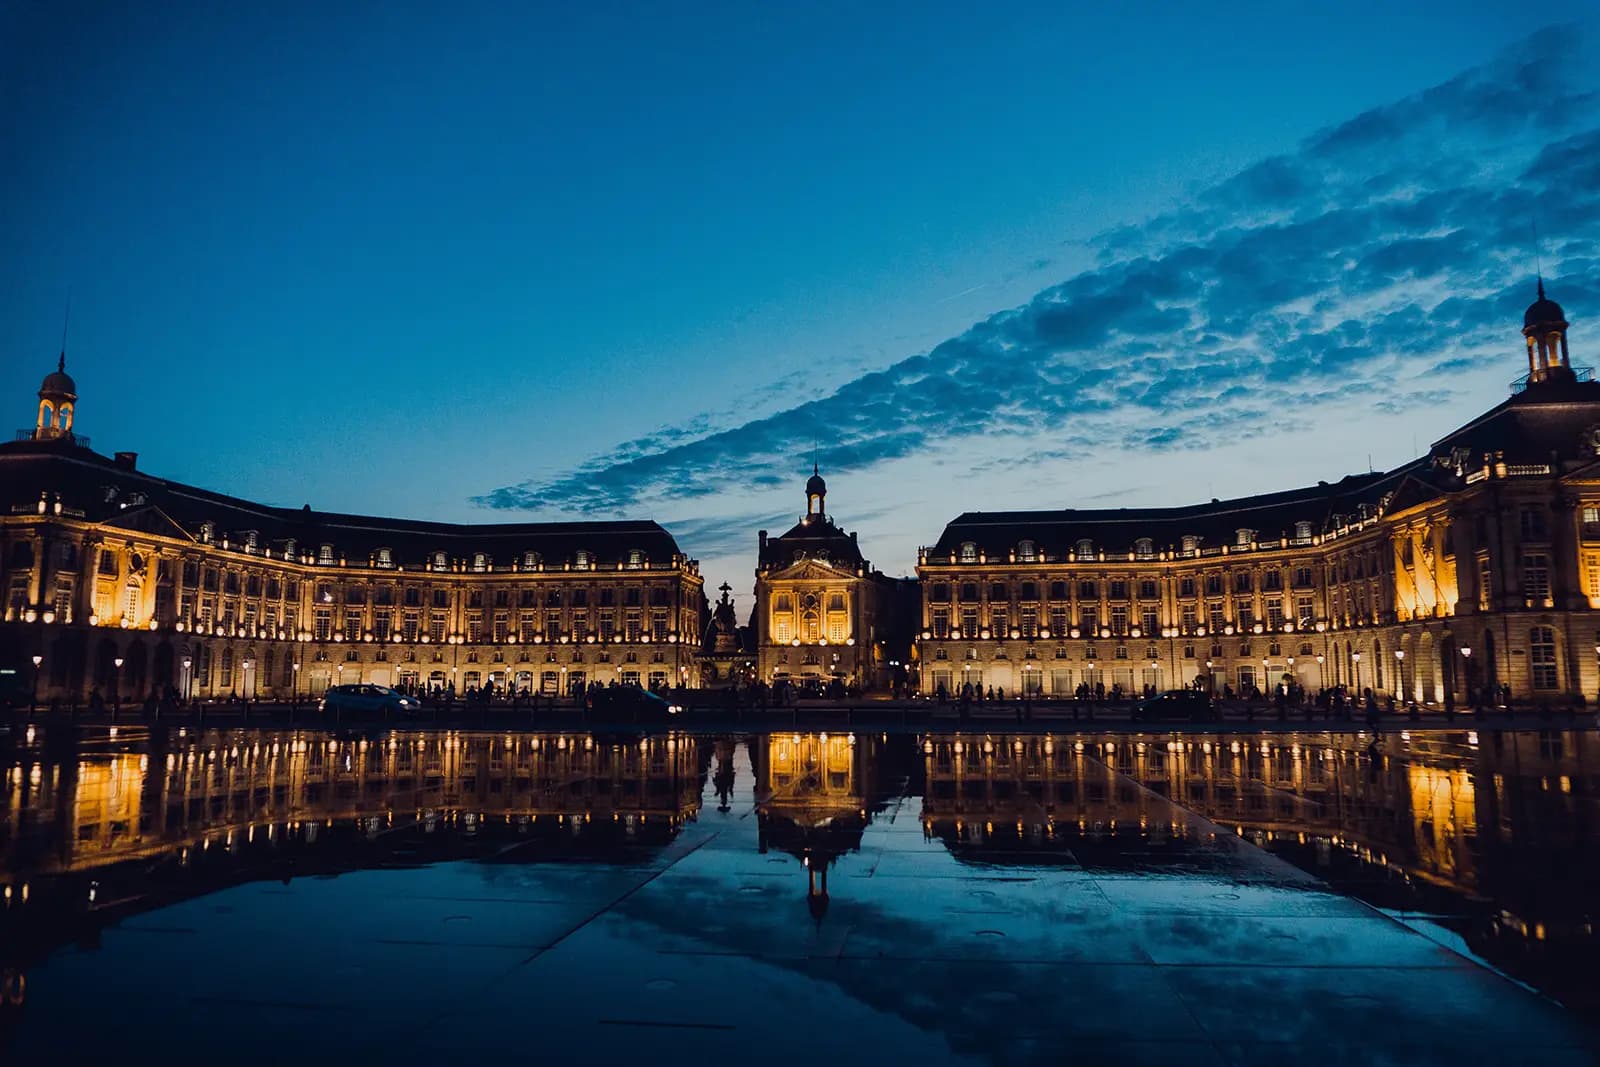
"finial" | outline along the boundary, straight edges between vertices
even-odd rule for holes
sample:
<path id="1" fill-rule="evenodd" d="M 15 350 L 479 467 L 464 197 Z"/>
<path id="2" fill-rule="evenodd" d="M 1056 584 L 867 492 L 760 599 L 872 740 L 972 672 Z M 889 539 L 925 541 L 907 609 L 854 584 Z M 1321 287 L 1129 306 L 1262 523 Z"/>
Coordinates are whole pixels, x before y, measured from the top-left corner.
<path id="1" fill-rule="evenodd" d="M 819 464 L 814 461 L 814 476 L 820 476 Z"/>
<path id="2" fill-rule="evenodd" d="M 1538 277 L 1537 286 L 1537 291 L 1538 299 L 1542 301 L 1546 299 L 1542 276 L 1542 272 Z"/>
<path id="3" fill-rule="evenodd" d="M 65 346 L 70 318 L 70 306 L 71 294 L 69 289 L 64 311 L 63 328 L 63 333 L 60 354 L 58 361 L 58 372 L 64 373 Z"/>

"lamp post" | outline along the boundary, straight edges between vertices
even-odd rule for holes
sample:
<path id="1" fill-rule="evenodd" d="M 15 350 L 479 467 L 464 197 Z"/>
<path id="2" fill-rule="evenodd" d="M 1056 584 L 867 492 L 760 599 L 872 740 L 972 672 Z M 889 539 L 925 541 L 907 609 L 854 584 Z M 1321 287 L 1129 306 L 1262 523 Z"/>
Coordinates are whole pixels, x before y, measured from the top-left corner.
<path id="1" fill-rule="evenodd" d="M 1206 678 L 1206 684 L 1208 695 L 1215 697 L 1216 693 L 1216 689 L 1213 670 L 1214 662 L 1208 658 L 1205 663 L 1207 673 Z"/>
<path id="2" fill-rule="evenodd" d="M 1396 695 L 1401 696 L 1405 695 L 1405 682 L 1403 668 L 1405 654 L 1403 649 L 1397 649 L 1393 652 L 1396 658 L 1396 678 L 1395 691 Z"/>
<path id="3" fill-rule="evenodd" d="M 184 672 L 183 681 L 183 698 L 186 704 L 191 699 L 192 689 L 192 660 L 189 656 L 182 659 L 182 664 Z"/>
<path id="4" fill-rule="evenodd" d="M 1473 666 L 1471 658 L 1472 651 L 1471 647 L 1463 645 L 1459 651 L 1463 658 L 1466 683 L 1469 699 L 1476 710 L 1479 706 L 1479 697 L 1473 674 Z M 1597 645 L 1597 655 L 1600 655 L 1600 645 Z"/>
<path id="5" fill-rule="evenodd" d="M 1324 669 L 1324 663 L 1325 657 L 1322 653 L 1315 656 L 1318 667 L 1318 675 L 1319 691 L 1325 688 Z"/>
<path id="6" fill-rule="evenodd" d="M 1353 666 L 1353 675 L 1354 691 L 1358 700 L 1362 692 L 1359 677 L 1359 665 L 1362 655 L 1359 651 L 1351 652 L 1351 658 Z"/>
<path id="7" fill-rule="evenodd" d="M 292 708 L 297 710 L 298 706 L 298 676 L 302 665 L 298 662 L 292 662 L 291 687 L 291 696 Z"/>
<path id="8" fill-rule="evenodd" d="M 43 659 L 42 655 L 33 655 L 31 659 L 34 669 L 32 693 L 32 697 L 30 705 L 30 718 L 36 710 L 37 700 L 37 693 L 39 681 L 40 669 Z"/>
<path id="9" fill-rule="evenodd" d="M 112 684 L 113 696 L 112 721 L 114 722 L 120 707 L 120 671 L 125 661 L 121 656 L 113 658 L 114 671 Z"/>

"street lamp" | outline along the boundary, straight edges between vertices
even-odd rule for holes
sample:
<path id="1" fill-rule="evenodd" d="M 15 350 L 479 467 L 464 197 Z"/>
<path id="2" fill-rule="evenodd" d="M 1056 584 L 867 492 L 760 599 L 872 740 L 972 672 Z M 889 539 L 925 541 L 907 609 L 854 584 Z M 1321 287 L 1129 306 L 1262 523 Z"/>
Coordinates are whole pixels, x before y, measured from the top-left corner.
<path id="1" fill-rule="evenodd" d="M 292 705 L 297 708 L 298 702 L 298 675 L 301 669 L 301 664 L 297 662 L 292 662 L 292 678 L 291 695 Z"/>
<path id="2" fill-rule="evenodd" d="M 1361 693 L 1359 677 L 1359 664 L 1361 659 L 1362 653 L 1357 651 L 1351 653 L 1351 657 L 1353 665 L 1353 679 L 1355 692 L 1358 697 Z"/>
<path id="3" fill-rule="evenodd" d="M 1325 658 L 1323 654 L 1318 654 L 1315 658 L 1318 665 L 1318 686 L 1319 690 L 1325 689 L 1325 684 L 1323 666 Z"/>
<path id="4" fill-rule="evenodd" d="M 34 667 L 34 672 L 32 696 L 30 707 L 30 715 L 36 710 L 37 700 L 37 692 L 39 680 L 40 669 L 43 659 L 42 655 L 34 655 L 30 658 Z"/>
<path id="5" fill-rule="evenodd" d="M 117 712 L 120 708 L 120 671 L 125 661 L 121 656 L 113 658 L 114 669 L 113 682 L 113 719 L 115 719 Z"/>
<path id="6" fill-rule="evenodd" d="M 191 699 L 192 689 L 192 670 L 191 672 L 192 660 L 189 656 L 182 659 L 182 664 L 184 671 L 184 699 L 186 703 Z"/>
<path id="7" fill-rule="evenodd" d="M 1394 653 L 1397 662 L 1396 667 L 1396 681 L 1395 692 L 1397 696 L 1404 696 L 1405 692 L 1405 687 L 1403 671 L 1403 665 L 1405 654 L 1404 649 L 1396 649 Z"/>
<path id="8" fill-rule="evenodd" d="M 254 698 L 256 687 L 256 680 L 253 671 L 253 661 L 249 658 L 243 659 L 243 669 L 249 680 L 249 692 L 247 695 L 247 701 Z"/>
<path id="9" fill-rule="evenodd" d="M 1468 694 L 1475 708 L 1478 706 L 1478 696 L 1474 681 L 1471 657 L 1472 650 L 1470 646 L 1462 645 L 1459 651 L 1463 658 Z M 1596 645 L 1597 656 L 1600 656 L 1600 645 Z"/>

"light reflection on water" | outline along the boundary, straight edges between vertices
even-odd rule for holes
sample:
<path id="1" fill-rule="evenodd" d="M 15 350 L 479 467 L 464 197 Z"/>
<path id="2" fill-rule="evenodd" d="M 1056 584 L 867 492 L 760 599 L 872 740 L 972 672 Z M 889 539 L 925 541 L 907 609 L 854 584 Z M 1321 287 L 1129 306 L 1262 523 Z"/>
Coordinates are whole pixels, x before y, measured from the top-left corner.
<path id="1" fill-rule="evenodd" d="M 704 817 L 753 820 L 752 850 L 800 859 L 804 876 L 785 893 L 745 886 L 743 907 L 805 907 L 818 928 L 853 889 L 829 871 L 888 826 L 919 826 L 924 847 L 915 862 L 944 864 L 955 876 L 1068 869 L 1114 874 L 1237 879 L 1262 849 L 1295 865 L 1307 890 L 1333 888 L 1372 903 L 1571 1004 L 1592 1005 L 1593 927 L 1585 887 L 1598 884 L 1596 791 L 1600 736 L 1584 732 L 1416 732 L 1375 741 L 1355 734 L 870 734 L 782 733 L 735 737 L 409 732 L 339 735 L 302 731 L 210 731 L 151 735 L 127 730 L 66 743 L 43 732 L 0 754 L 0 883 L 4 885 L 0 964 L 23 974 L 62 947 L 126 917 L 243 882 L 464 860 L 603 868 L 653 864 Z M 1218 892 L 1216 907 L 1227 908 L 1242 895 Z M 914 901 L 896 906 L 915 919 Z"/>

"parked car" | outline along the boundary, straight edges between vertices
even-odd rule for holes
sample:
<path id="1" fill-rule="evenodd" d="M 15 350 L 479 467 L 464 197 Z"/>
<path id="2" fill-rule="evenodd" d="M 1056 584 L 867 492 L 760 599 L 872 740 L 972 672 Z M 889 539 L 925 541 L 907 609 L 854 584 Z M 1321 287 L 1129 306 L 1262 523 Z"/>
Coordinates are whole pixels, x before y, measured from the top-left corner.
<path id="1" fill-rule="evenodd" d="M 392 688 L 371 684 L 334 685 L 324 692 L 318 706 L 320 711 L 327 713 L 375 713 L 383 715 L 410 716 L 420 712 L 422 705 L 419 699 L 405 695 Z"/>
<path id="2" fill-rule="evenodd" d="M 621 720 L 647 722 L 668 722 L 682 713 L 683 708 L 652 692 L 636 686 L 620 686 L 595 689 L 590 696 L 590 707 L 598 713 Z"/>
<path id="3" fill-rule="evenodd" d="M 1141 701 L 1134 706 L 1133 718 L 1138 721 L 1215 721 L 1218 717 L 1216 707 L 1208 694 L 1194 690 L 1171 690 Z"/>

